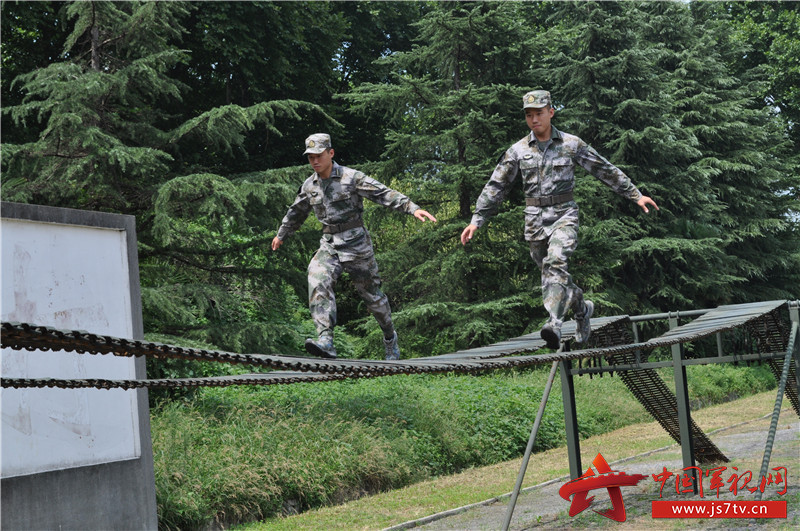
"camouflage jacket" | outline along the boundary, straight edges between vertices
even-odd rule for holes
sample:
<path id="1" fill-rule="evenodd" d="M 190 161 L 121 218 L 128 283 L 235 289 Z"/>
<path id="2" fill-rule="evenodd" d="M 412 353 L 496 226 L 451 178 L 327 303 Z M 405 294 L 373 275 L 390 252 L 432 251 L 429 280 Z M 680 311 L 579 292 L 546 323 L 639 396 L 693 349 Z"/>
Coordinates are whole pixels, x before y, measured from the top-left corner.
<path id="1" fill-rule="evenodd" d="M 412 215 L 419 207 L 403 194 L 387 187 L 381 183 L 359 171 L 339 165 L 334 162 L 330 177 L 322 180 L 315 172 L 302 184 L 294 201 L 283 220 L 277 234 L 278 239 L 284 240 L 301 227 L 311 210 L 323 225 L 337 225 L 362 221 L 363 209 L 362 198 L 367 198 L 381 205 Z M 332 234 L 324 233 L 319 244 L 332 254 L 338 254 L 340 261 L 346 261 L 369 258 L 373 253 L 371 239 L 363 225 Z"/>
<path id="2" fill-rule="evenodd" d="M 518 175 L 522 173 L 522 185 L 526 197 L 550 196 L 573 191 L 575 181 L 574 170 L 576 163 L 607 185 L 618 194 L 636 202 L 642 194 L 626 175 L 577 136 L 561 132 L 553 126 L 550 145 L 543 152 L 539 151 L 533 132 L 510 147 L 500 160 L 478 199 L 471 223 L 480 228 L 490 216 L 494 215 Z M 528 241 L 539 240 L 549 236 L 554 222 L 566 216 L 577 222 L 577 203 L 570 201 L 565 203 L 544 207 L 525 206 L 526 224 L 525 236 Z"/>

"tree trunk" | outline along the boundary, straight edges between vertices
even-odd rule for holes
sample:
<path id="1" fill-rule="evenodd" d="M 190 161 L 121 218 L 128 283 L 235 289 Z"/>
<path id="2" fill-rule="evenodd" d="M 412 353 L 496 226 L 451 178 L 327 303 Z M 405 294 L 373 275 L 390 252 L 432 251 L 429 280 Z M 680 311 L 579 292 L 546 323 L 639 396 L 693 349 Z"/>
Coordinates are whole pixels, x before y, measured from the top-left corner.
<path id="1" fill-rule="evenodd" d="M 91 31 L 90 29 L 91 43 L 91 68 L 96 71 L 100 71 L 100 47 L 99 43 L 100 39 L 99 34 L 99 29 L 97 25 L 96 12 L 95 4 L 92 2 L 92 13 L 93 17 Z"/>

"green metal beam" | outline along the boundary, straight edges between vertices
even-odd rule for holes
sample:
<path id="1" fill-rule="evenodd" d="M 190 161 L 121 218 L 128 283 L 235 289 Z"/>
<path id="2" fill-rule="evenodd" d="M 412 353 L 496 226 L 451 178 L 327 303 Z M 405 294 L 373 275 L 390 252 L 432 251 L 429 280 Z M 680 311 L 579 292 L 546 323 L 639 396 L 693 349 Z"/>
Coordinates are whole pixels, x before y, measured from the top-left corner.
<path id="1" fill-rule="evenodd" d="M 683 363 L 683 344 L 675 344 L 670 347 L 672 352 L 674 373 L 675 389 L 678 411 L 678 418 L 680 430 L 681 448 L 684 468 L 695 476 L 694 487 L 695 493 L 697 493 L 697 485 L 700 478 L 696 477 L 695 470 L 690 467 L 695 467 L 694 450 L 694 442 L 692 438 L 686 369 Z M 669 316 L 669 326 L 671 330 L 678 327 L 678 316 Z"/>

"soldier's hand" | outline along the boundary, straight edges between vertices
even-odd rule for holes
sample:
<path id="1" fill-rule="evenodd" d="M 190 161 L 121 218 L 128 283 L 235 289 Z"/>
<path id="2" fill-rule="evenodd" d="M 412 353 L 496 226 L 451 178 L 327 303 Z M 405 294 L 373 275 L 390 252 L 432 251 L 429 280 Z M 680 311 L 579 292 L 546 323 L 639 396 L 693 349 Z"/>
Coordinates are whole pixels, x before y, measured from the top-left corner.
<path id="1" fill-rule="evenodd" d="M 426 211 L 421 209 L 419 209 L 414 212 L 413 216 L 424 223 L 427 219 L 431 221 L 436 222 L 436 218 Z"/>
<path id="2" fill-rule="evenodd" d="M 276 250 L 282 245 L 283 241 L 276 236 L 272 241 L 271 247 L 274 252 Z"/>
<path id="3" fill-rule="evenodd" d="M 660 210 L 654 200 L 647 196 L 643 196 L 637 201 L 637 205 L 640 206 L 645 213 L 649 213 L 649 208 L 648 210 L 647 205 L 651 205 L 653 207 L 657 210 Z"/>
<path id="4" fill-rule="evenodd" d="M 464 230 L 461 235 L 461 241 L 462 245 L 466 245 L 472 238 L 474 234 L 478 227 L 470 223 Z"/>

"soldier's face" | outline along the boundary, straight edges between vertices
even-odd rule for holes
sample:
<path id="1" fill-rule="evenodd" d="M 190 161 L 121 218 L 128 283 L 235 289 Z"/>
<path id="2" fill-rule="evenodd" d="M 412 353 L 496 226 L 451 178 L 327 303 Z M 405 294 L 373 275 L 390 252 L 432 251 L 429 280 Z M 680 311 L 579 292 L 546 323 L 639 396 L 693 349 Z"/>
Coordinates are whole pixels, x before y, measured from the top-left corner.
<path id="1" fill-rule="evenodd" d="M 544 107 L 542 108 L 531 108 L 525 109 L 525 113 L 526 121 L 530 129 L 537 135 L 541 135 L 545 134 L 549 131 L 551 124 L 551 119 L 554 114 L 554 109 L 551 107 Z"/>
<path id="2" fill-rule="evenodd" d="M 332 163 L 334 152 L 333 148 L 318 154 L 314 154 L 310 153 L 307 155 L 309 163 L 314 171 L 322 178 L 326 178 L 330 175 L 332 168 Z"/>

